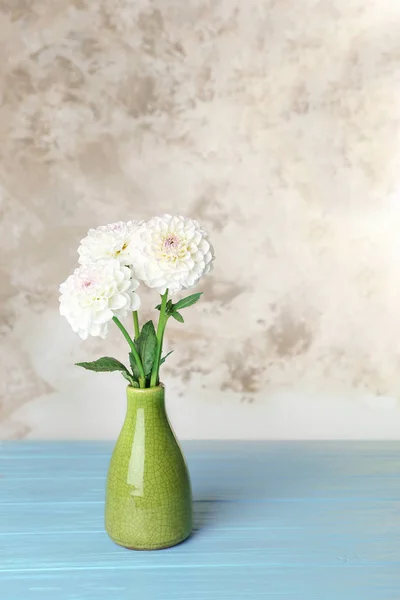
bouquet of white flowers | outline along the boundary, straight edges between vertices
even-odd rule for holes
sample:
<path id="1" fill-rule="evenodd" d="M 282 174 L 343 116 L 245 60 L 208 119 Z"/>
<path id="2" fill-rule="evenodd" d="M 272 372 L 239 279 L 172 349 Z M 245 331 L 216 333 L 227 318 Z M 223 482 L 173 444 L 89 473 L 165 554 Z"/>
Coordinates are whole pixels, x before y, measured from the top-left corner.
<path id="1" fill-rule="evenodd" d="M 141 388 L 156 387 L 159 383 L 159 370 L 166 357 L 162 357 L 163 337 L 169 317 L 184 322 L 180 311 L 198 301 L 202 293 L 195 293 L 174 303 L 169 297 L 184 289 L 192 288 L 211 269 L 214 259 L 214 252 L 206 231 L 194 220 L 181 216 L 164 215 L 145 222 L 120 222 L 90 230 L 78 249 L 80 266 L 60 285 L 60 314 L 65 316 L 74 331 L 84 340 L 90 335 L 105 338 L 111 321 L 118 326 L 130 346 L 129 361 L 130 369 L 114 358 L 104 357 L 92 362 L 77 363 L 77 365 L 93 371 L 120 371 L 131 386 Z M 152 319 L 140 328 L 138 310 L 141 303 L 138 291 L 140 284 L 153 288 L 161 295 L 161 303 L 155 308 L 160 312 L 156 331 Z M 133 313 L 134 335 L 133 339 L 120 320 L 126 317 L 129 312 Z"/>

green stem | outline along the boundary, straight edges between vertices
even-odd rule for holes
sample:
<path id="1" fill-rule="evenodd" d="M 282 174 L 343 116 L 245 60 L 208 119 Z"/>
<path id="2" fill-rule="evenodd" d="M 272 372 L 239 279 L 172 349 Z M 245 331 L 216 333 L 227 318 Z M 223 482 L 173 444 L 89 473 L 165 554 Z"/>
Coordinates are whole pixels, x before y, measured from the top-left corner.
<path id="1" fill-rule="evenodd" d="M 162 302 L 161 303 L 160 313 L 157 330 L 157 342 L 156 355 L 152 370 L 150 383 L 150 387 L 153 387 L 157 385 L 159 380 L 159 370 L 162 351 L 164 333 L 167 321 L 168 321 L 168 316 L 166 313 L 166 307 L 168 295 L 168 288 L 165 293 L 166 294 L 161 295 Z"/>
<path id="2" fill-rule="evenodd" d="M 123 325 L 118 318 L 114 316 L 113 320 L 124 336 L 130 347 L 131 351 L 133 355 L 138 368 L 140 374 L 139 383 L 140 388 L 144 388 L 146 380 L 145 374 L 141 360 L 134 343 L 125 327 Z"/>
<path id="3" fill-rule="evenodd" d="M 135 336 L 135 340 L 139 337 L 140 331 L 139 323 L 138 312 L 137 311 L 133 311 L 133 319 Z"/>

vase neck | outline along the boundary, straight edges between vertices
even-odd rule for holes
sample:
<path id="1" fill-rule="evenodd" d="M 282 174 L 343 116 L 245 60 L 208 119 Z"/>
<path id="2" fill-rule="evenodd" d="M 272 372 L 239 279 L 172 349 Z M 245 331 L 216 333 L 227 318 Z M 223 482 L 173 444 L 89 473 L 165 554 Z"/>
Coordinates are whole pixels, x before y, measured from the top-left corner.
<path id="1" fill-rule="evenodd" d="M 156 413 L 159 415 L 165 414 L 165 391 L 162 385 L 156 387 L 143 389 L 134 388 L 130 386 L 127 387 L 127 418 L 135 415 L 139 409 L 143 409 L 147 413 Z"/>

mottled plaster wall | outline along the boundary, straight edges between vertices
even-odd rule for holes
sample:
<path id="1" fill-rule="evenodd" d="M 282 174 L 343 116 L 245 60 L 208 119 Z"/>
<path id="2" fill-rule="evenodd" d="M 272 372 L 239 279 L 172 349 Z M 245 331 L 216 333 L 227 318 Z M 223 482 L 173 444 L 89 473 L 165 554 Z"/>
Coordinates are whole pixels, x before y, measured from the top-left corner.
<path id="1" fill-rule="evenodd" d="M 126 348 L 115 331 L 107 342 L 81 342 L 58 315 L 58 285 L 75 266 L 77 244 L 90 226 L 173 211 L 197 217 L 212 231 L 218 259 L 214 273 L 201 287 L 205 300 L 187 313 L 186 326 L 171 323 L 167 346 L 177 349 L 165 370 L 171 417 L 181 437 L 400 437 L 400 3 L 395 0 L 59 0 L 0 0 L 0 138 L 1 284 L 0 437 L 115 437 L 124 412 L 124 381 L 117 375 L 97 375 L 78 370 L 72 363 L 108 353 L 123 358 Z"/>

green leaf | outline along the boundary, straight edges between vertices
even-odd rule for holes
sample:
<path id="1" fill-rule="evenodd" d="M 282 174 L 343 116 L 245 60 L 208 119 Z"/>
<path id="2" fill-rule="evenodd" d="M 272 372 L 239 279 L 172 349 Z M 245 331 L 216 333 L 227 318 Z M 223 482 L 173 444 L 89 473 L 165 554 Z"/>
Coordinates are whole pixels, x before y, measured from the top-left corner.
<path id="1" fill-rule="evenodd" d="M 133 379 L 137 382 L 139 382 L 140 374 L 138 367 L 133 354 L 131 351 L 129 354 L 129 358 L 130 364 L 132 371 L 133 375 Z"/>
<path id="2" fill-rule="evenodd" d="M 86 362 L 76 363 L 76 365 L 84 368 L 88 370 L 99 372 L 105 372 L 120 371 L 124 372 L 129 373 L 128 369 L 120 362 L 114 358 L 110 357 L 102 357 L 95 361 L 91 362 Z"/>
<path id="3" fill-rule="evenodd" d="M 76 363 L 76 365 L 92 371 L 99 372 L 107 372 L 120 371 L 124 378 L 134 387 L 138 387 L 138 384 L 134 380 L 131 374 L 126 367 L 122 363 L 115 359 L 111 357 L 104 357 L 92 362 L 88 362 Z"/>
<path id="4" fill-rule="evenodd" d="M 135 381 L 130 373 L 126 372 L 123 371 L 122 374 L 132 387 L 139 387 L 139 385 L 137 381 Z"/>
<path id="5" fill-rule="evenodd" d="M 139 336 L 136 341 L 136 345 L 142 362 L 144 371 L 146 376 L 151 373 L 151 372 L 156 355 L 157 343 L 157 338 L 153 323 L 150 319 L 143 327 Z"/>
<path id="6" fill-rule="evenodd" d="M 170 316 L 171 316 L 176 320 L 181 323 L 184 323 L 184 320 L 182 316 L 179 312 L 173 311 L 175 312 L 172 312 Z"/>
<path id="7" fill-rule="evenodd" d="M 165 356 L 161 358 L 160 362 L 160 366 L 164 363 L 169 355 L 172 354 L 173 350 L 169 352 L 165 355 Z"/>
<path id="8" fill-rule="evenodd" d="M 173 312 L 173 305 L 171 300 L 168 300 L 166 304 L 166 314 L 169 315 Z M 161 310 L 161 304 L 158 304 L 154 309 Z"/>
<path id="9" fill-rule="evenodd" d="M 202 294 L 203 293 L 196 293 L 180 300 L 172 306 L 174 312 L 183 308 L 185 308 L 194 304 L 198 301 Z"/>

